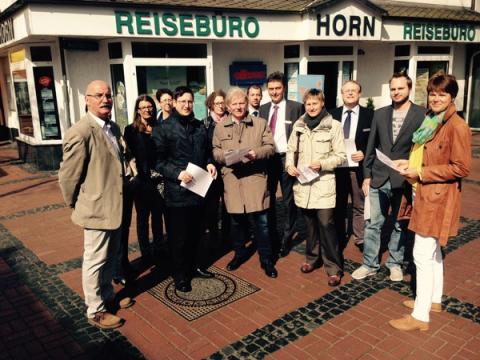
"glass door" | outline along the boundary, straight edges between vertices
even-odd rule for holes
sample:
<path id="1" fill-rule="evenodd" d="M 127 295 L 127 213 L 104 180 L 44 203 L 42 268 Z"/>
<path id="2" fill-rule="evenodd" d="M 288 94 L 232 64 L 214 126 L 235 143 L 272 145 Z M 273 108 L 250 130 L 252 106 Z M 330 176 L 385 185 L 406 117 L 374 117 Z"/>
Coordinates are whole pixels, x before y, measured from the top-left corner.
<path id="1" fill-rule="evenodd" d="M 206 66 L 136 66 L 138 94 L 148 94 L 154 98 L 157 90 L 163 88 L 167 88 L 173 91 L 179 86 L 187 86 L 191 88 L 194 94 L 194 114 L 197 119 L 204 119 L 207 115 L 207 110 L 205 105 L 205 101 L 207 96 L 206 71 Z"/>

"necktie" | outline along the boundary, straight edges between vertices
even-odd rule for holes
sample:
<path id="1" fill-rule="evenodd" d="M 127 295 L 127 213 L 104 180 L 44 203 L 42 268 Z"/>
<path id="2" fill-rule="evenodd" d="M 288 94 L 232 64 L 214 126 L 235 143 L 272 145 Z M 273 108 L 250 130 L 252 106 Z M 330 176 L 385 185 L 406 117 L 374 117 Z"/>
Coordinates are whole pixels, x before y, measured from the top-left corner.
<path id="1" fill-rule="evenodd" d="M 351 123 L 351 116 L 352 110 L 347 110 L 347 116 L 344 123 L 343 128 L 344 134 L 344 138 L 347 139 L 349 138 Z"/>
<path id="2" fill-rule="evenodd" d="M 258 117 L 259 112 L 256 110 L 252 112 L 252 115 L 256 117 Z"/>
<path id="3" fill-rule="evenodd" d="M 278 110 L 279 106 L 277 105 L 275 105 L 274 108 L 274 110 L 270 120 L 270 128 L 272 132 L 273 136 L 275 133 L 276 124 L 277 120 Z"/>

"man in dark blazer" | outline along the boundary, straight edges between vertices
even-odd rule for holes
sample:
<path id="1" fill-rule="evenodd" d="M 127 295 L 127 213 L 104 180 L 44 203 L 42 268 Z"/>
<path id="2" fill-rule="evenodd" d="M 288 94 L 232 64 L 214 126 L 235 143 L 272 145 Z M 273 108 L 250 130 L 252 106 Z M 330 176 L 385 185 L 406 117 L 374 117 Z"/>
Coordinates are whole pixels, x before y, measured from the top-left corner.
<path id="1" fill-rule="evenodd" d="M 362 187 L 366 197 L 368 193 L 370 208 L 370 218 L 366 223 L 364 238 L 363 265 L 352 273 L 352 277 L 358 280 L 375 274 L 379 268 L 379 253 L 381 242 L 381 231 L 391 207 L 390 216 L 394 225 L 388 245 L 389 253 L 386 265 L 390 270 L 390 281 L 403 281 L 402 267 L 404 256 L 404 231 L 397 217 L 405 182 L 404 178 L 395 170 L 389 167 L 380 161 L 376 154 L 376 148 L 392 160 L 407 159 L 412 145 L 412 136 L 424 120 L 426 110 L 408 101 L 412 85 L 411 79 L 405 73 L 393 74 L 390 80 L 390 93 L 392 104 L 375 111 L 366 151 L 363 167 L 365 180 Z"/>
<path id="2" fill-rule="evenodd" d="M 347 155 L 355 165 L 350 167 L 347 162 L 341 167 L 335 168 L 336 184 L 336 198 L 335 221 L 338 238 L 342 249 L 345 247 L 348 240 L 347 230 L 345 222 L 347 215 L 347 210 L 348 197 L 350 194 L 352 205 L 352 233 L 357 245 L 362 244 L 364 236 L 364 206 L 365 198 L 362 190 L 363 176 L 363 162 L 365 154 L 373 116 L 373 110 L 364 107 L 359 105 L 359 100 L 361 96 L 361 86 L 357 81 L 349 80 L 343 84 L 341 91 L 344 105 L 331 111 L 332 117 L 341 122 L 344 132 L 344 138 L 354 140 L 356 151 L 349 153 L 347 148 Z"/>
<path id="3" fill-rule="evenodd" d="M 275 146 L 275 155 L 269 159 L 268 166 L 268 187 L 270 194 L 269 224 L 271 231 L 273 252 L 278 252 L 280 257 L 286 256 L 290 250 L 291 242 L 295 229 L 297 217 L 297 208 L 294 202 L 293 193 L 292 189 L 295 178 L 288 175 L 285 169 L 285 156 L 287 149 L 287 143 L 293 127 L 294 122 L 304 113 L 304 108 L 302 104 L 297 102 L 285 99 L 285 86 L 286 84 L 284 74 L 280 72 L 274 72 L 267 77 L 267 88 L 271 101 L 261 106 L 259 112 L 260 117 L 266 119 L 274 136 Z M 278 235 L 276 229 L 277 222 L 275 208 L 277 187 L 279 182 L 282 190 L 282 196 L 286 210 L 285 219 L 283 222 L 283 234 Z"/>

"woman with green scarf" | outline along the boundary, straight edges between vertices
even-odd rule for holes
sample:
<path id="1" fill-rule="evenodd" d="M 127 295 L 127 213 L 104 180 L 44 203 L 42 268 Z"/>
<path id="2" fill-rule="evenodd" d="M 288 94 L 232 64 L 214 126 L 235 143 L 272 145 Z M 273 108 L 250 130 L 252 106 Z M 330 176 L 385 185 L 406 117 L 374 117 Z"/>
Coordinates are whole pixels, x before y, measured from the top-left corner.
<path id="1" fill-rule="evenodd" d="M 334 120 L 324 107 L 324 95 L 321 90 L 309 89 L 303 97 L 306 113 L 295 123 L 288 143 L 285 167 L 289 175 L 297 177 L 297 180 L 293 186 L 295 204 L 299 207 L 305 219 L 307 226 L 308 235 L 306 243 L 306 260 L 300 269 L 302 273 L 309 273 L 323 264 L 328 276 L 328 285 L 333 286 L 339 286 L 343 273 L 343 263 L 335 228 L 334 223 L 334 211 L 336 198 L 334 169 L 343 163 L 346 157 L 342 126 L 340 122 Z"/>
<path id="2" fill-rule="evenodd" d="M 443 264 L 441 246 L 445 246 L 449 237 L 457 235 L 459 226 L 461 194 L 461 179 L 469 174 L 471 167 L 471 133 L 467 124 L 456 112 L 454 101 L 458 91 L 458 85 L 454 76 L 441 73 L 435 75 L 429 80 L 427 88 L 429 110 L 421 126 L 413 135 L 413 146 L 408 160 L 397 160 L 396 164 L 403 176 L 411 183 L 414 190 L 413 210 L 408 228 L 415 233 L 413 255 L 416 268 L 416 300 L 405 300 L 403 305 L 414 310 L 410 315 L 389 322 L 391 326 L 400 330 L 429 330 L 429 312 L 442 312 L 443 272 Z"/>

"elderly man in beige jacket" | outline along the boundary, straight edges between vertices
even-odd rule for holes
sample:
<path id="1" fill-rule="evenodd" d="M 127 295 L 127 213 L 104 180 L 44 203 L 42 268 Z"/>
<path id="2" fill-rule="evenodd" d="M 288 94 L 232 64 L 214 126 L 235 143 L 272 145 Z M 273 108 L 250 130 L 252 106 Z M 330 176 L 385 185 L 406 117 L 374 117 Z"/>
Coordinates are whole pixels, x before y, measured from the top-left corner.
<path id="1" fill-rule="evenodd" d="M 58 174 L 60 185 L 65 202 L 73 209 L 72 222 L 84 228 L 84 249 L 82 269 L 82 283 L 87 309 L 87 317 L 90 324 L 105 329 L 120 327 L 124 321 L 112 313 L 119 308 L 130 307 L 134 302 L 129 298 L 119 299 L 115 297 L 111 282 L 119 251 L 123 196 L 123 186 L 127 175 L 133 175 L 132 169 L 125 165 L 125 146 L 118 126 L 110 120 L 112 105 L 111 88 L 104 82 L 96 79 L 87 86 L 85 98 L 88 113 L 66 132 L 63 147 L 63 160 Z"/>

